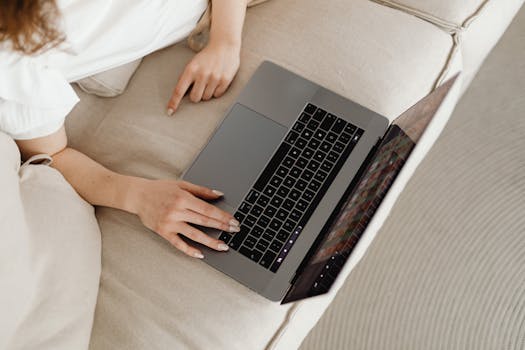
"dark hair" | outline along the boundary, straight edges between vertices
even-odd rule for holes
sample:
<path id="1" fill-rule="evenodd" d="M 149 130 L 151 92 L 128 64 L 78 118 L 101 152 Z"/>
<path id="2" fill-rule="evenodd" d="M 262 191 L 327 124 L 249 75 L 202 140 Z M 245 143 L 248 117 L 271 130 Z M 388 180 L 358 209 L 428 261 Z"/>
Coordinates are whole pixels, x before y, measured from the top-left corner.
<path id="1" fill-rule="evenodd" d="M 60 16 L 59 10 L 54 0 L 0 0 L 0 42 L 6 41 L 10 42 L 12 49 L 29 55 L 36 54 L 58 45 L 64 41 L 65 37 L 58 27 L 58 20 Z"/>

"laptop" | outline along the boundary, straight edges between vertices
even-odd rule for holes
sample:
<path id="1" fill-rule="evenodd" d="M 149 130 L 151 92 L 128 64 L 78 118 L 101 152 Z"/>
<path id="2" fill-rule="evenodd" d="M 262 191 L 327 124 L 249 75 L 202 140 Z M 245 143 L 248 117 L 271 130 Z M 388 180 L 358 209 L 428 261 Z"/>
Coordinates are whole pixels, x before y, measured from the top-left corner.
<path id="1" fill-rule="evenodd" d="M 225 196 L 213 204 L 233 214 L 240 223 L 240 232 L 232 234 L 208 228 L 201 228 L 210 235 L 224 241 L 231 248 L 226 252 L 218 252 L 201 245 L 205 262 L 268 299 L 285 303 L 318 295 L 328 292 L 393 182 L 458 76 L 442 85 L 390 124 L 387 118 L 299 76 L 266 60 L 258 68 L 209 141 L 182 177 L 188 181 L 224 191 Z"/>

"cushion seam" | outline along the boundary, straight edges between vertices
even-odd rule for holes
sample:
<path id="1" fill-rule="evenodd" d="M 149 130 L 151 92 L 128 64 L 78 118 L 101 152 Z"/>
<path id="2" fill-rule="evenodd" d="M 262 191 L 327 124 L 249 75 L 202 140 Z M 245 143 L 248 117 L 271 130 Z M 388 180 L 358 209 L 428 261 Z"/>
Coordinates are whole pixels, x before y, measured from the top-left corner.
<path id="1" fill-rule="evenodd" d="M 484 0 L 474 12 L 466 17 L 466 19 L 460 24 L 445 20 L 428 12 L 405 5 L 399 3 L 393 0 L 369 0 L 381 5 L 393 8 L 411 15 L 415 16 L 432 24 L 451 34 L 452 35 L 458 32 L 460 32 L 468 28 L 474 20 L 478 18 L 487 5 L 492 0 Z"/>

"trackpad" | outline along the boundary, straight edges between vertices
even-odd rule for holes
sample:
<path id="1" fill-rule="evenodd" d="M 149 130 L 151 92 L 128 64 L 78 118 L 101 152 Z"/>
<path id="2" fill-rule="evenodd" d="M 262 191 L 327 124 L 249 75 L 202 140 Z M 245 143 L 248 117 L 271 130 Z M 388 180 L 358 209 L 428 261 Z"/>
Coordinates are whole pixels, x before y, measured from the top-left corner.
<path id="1" fill-rule="evenodd" d="M 212 138 L 193 164 L 185 174 L 184 179 L 194 183 L 223 191 L 225 195 L 224 199 L 229 206 L 237 207 L 262 171 L 287 132 L 287 128 L 239 104 L 236 104 Z"/>

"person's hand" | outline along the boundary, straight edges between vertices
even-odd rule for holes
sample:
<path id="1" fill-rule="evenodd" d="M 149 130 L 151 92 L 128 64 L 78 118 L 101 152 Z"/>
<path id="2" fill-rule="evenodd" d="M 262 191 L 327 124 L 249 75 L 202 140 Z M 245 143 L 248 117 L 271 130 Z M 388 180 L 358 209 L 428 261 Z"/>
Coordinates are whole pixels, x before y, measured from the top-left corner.
<path id="1" fill-rule="evenodd" d="M 239 232 L 239 222 L 230 214 L 197 197 L 209 200 L 216 199 L 222 196 L 221 192 L 192 184 L 184 181 L 162 180 L 144 180 L 135 187 L 133 199 L 135 211 L 144 225 L 157 233 L 187 255 L 198 258 L 203 258 L 201 251 L 183 241 L 179 235 L 184 235 L 192 240 L 203 244 L 215 250 L 226 251 L 229 247 L 223 242 L 213 238 L 189 224 L 193 224 L 208 227 L 230 232 Z"/>
<path id="2" fill-rule="evenodd" d="M 223 42 L 210 42 L 203 50 L 196 54 L 186 67 L 179 79 L 168 105 L 167 113 L 171 116 L 176 111 L 179 106 L 180 102 L 192 84 L 190 95 L 190 100 L 195 103 L 200 101 L 222 96 L 229 86 L 238 70 L 240 63 L 240 46 Z"/>

